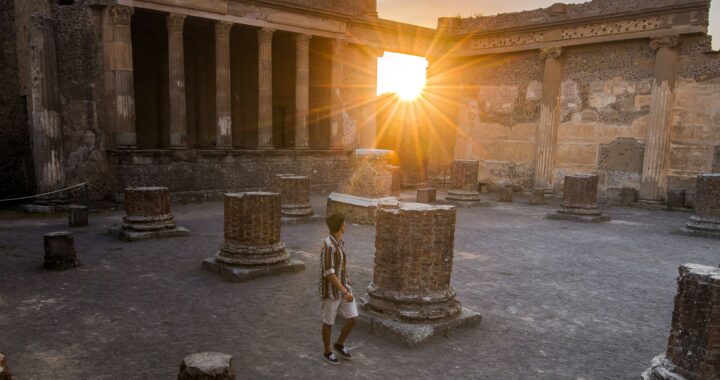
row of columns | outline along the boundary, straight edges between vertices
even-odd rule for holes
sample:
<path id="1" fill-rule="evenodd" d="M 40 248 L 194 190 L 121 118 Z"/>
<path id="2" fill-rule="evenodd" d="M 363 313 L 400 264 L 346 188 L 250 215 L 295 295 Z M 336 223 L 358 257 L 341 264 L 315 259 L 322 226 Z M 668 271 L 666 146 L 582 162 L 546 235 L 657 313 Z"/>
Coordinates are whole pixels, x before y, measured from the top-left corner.
<path id="1" fill-rule="evenodd" d="M 125 6 L 109 6 L 106 11 L 104 36 L 106 88 L 112 103 L 109 107 L 110 123 L 114 131 L 116 148 L 133 148 L 137 146 L 135 115 L 131 33 L 131 18 L 134 8 Z M 183 33 L 186 15 L 170 14 L 166 18 L 168 35 L 170 120 L 170 149 L 187 149 L 187 133 Z M 215 26 L 216 58 L 216 148 L 232 148 L 230 35 L 233 23 L 218 21 Z M 273 149 L 273 113 L 272 42 L 275 29 L 261 27 L 258 31 L 259 56 L 258 61 L 259 76 L 258 91 L 258 149 Z M 295 149 L 308 149 L 310 145 L 308 124 L 310 80 L 309 56 L 311 35 L 298 33 L 295 37 L 296 45 L 296 128 Z M 344 72 L 343 58 L 346 41 L 335 39 L 332 43 L 331 102 L 331 148 L 343 149 L 343 109 L 341 91 Z"/>
<path id="2" fill-rule="evenodd" d="M 656 56 L 654 76 L 648 120 L 648 128 L 645 140 L 645 152 L 640 193 L 641 202 L 662 202 L 667 186 L 667 158 L 669 154 L 676 77 L 678 73 L 679 53 L 679 36 L 666 36 L 652 39 L 649 46 L 657 51 Z M 558 130 L 560 122 L 560 105 L 561 87 L 563 78 L 562 51 L 558 46 L 541 50 L 540 57 L 544 62 L 543 90 L 539 122 L 536 139 L 536 156 L 534 178 L 534 187 L 540 189 L 552 189 L 552 177 L 557 154 L 558 138 Z"/>

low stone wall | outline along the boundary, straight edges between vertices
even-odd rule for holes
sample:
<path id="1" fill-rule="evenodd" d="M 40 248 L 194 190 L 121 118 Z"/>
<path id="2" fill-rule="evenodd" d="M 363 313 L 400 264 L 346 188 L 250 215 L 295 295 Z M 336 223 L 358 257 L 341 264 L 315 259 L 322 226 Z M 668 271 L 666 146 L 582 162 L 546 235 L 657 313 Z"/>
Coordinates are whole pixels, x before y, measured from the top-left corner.
<path id="1" fill-rule="evenodd" d="M 331 191 L 341 183 L 347 180 L 350 157 L 348 152 L 341 151 L 247 150 L 190 150 L 184 151 L 162 150 L 115 150 L 107 152 L 114 181 L 114 188 L 117 193 L 126 187 L 149 186 L 164 186 L 169 188 L 175 199 L 202 200 L 219 199 L 225 191 L 268 189 L 272 186 L 273 175 L 291 172 L 309 177 L 311 191 Z"/>

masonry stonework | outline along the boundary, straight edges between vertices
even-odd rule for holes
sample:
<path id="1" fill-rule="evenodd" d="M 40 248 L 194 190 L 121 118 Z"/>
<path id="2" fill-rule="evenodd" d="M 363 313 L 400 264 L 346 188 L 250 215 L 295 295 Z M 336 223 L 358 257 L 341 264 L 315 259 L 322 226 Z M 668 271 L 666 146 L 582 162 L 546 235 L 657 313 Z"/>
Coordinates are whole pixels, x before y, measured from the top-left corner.
<path id="1" fill-rule="evenodd" d="M 608 217 L 602 215 L 597 203 L 598 191 L 598 175 L 577 175 L 565 176 L 564 181 L 563 200 L 559 209 L 554 213 L 548 215 L 547 218 L 554 219 L 569 220 L 587 222 L 596 222 L 607 221 Z"/>
<path id="2" fill-rule="evenodd" d="M 124 198 L 126 216 L 123 216 L 121 225 L 111 227 L 109 231 L 112 235 L 125 240 L 136 240 L 148 238 L 157 238 L 187 235 L 189 231 L 176 225 L 174 217 L 170 210 L 170 195 L 167 187 L 135 187 L 125 189 Z"/>
<path id="3" fill-rule="evenodd" d="M 681 232 L 691 235 L 709 237 L 720 238 L 720 174 L 702 174 L 697 176 L 697 182 L 694 203 L 694 214 L 686 224 L 685 228 L 681 229 Z"/>
<path id="4" fill-rule="evenodd" d="M 309 180 L 307 176 L 300 176 L 289 174 L 279 174 L 275 176 L 274 187 L 275 191 L 281 195 L 282 215 L 294 217 L 307 216 L 311 216 L 313 212 L 310 202 L 309 195 Z"/>

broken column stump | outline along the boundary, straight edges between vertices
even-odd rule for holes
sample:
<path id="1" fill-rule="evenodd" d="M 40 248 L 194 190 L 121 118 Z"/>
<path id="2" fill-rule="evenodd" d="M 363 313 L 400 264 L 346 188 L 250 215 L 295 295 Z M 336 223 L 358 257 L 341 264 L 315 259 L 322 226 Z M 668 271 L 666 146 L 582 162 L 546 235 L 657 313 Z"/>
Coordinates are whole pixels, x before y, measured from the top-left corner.
<path id="1" fill-rule="evenodd" d="M 6 359 L 4 355 L 0 353 L 0 380 L 13 380 L 13 377 L 7 364 L 7 363 Z"/>
<path id="2" fill-rule="evenodd" d="M 637 190 L 633 188 L 629 188 L 625 187 L 621 189 L 621 198 L 620 205 L 623 206 L 629 206 L 634 205 L 637 201 Z"/>
<path id="3" fill-rule="evenodd" d="M 531 191 L 529 204 L 532 205 L 543 205 L 546 203 L 545 200 L 545 190 L 543 189 L 534 189 Z"/>
<path id="4" fill-rule="evenodd" d="M 62 231 L 60 232 L 55 232 L 44 235 L 44 259 L 43 268 L 50 270 L 64 270 L 73 268 L 79 265 L 79 261 L 76 254 L 73 235 L 70 232 Z"/>
<path id="5" fill-rule="evenodd" d="M 452 272 L 456 210 L 454 206 L 405 203 L 394 207 L 380 208 L 377 212 L 374 270 L 373 280 L 366 295 L 361 299 L 361 322 L 367 322 L 371 329 L 388 333 L 411 347 L 424 342 L 437 335 L 444 335 L 451 328 L 474 325 L 480 322 L 481 316 L 473 310 L 462 307 L 450 282 Z"/>
<path id="6" fill-rule="evenodd" d="M 88 207 L 80 205 L 70 205 L 69 208 L 68 225 L 71 227 L 82 227 L 88 225 Z"/>
<path id="7" fill-rule="evenodd" d="M 681 233 L 693 236 L 707 237 L 712 238 L 720 238 L 720 174 L 700 174 L 697 178 L 694 207 L 694 214 L 686 224 L 685 227 L 680 229 Z"/>
<path id="8" fill-rule="evenodd" d="M 178 376 L 178 380 L 235 380 L 235 375 L 232 363 L 232 356 L 228 354 L 213 352 L 204 352 L 186 356 L 181 364 Z"/>
<path id="9" fill-rule="evenodd" d="M 511 203 L 513 202 L 513 188 L 509 186 L 506 186 L 499 189 L 498 197 L 498 201 L 500 202 Z"/>
<path id="10" fill-rule="evenodd" d="M 182 227 L 177 226 L 170 210 L 170 200 L 168 187 L 138 187 L 134 188 L 125 188 L 124 197 L 126 215 L 122 220 L 122 224 L 112 226 L 109 230 L 110 234 L 123 240 L 130 241 L 152 238 L 162 238 L 188 235 L 189 231 Z"/>
<path id="11" fill-rule="evenodd" d="M 564 187 L 563 200 L 561 204 L 561 208 L 546 216 L 548 219 L 565 220 L 584 222 L 601 222 L 609 220 L 609 217 L 602 215 L 598 206 L 597 200 L 598 176 L 593 174 L 579 174 L 565 176 L 564 183 Z"/>
<path id="12" fill-rule="evenodd" d="M 686 194 L 686 190 L 668 190 L 666 193 L 666 203 L 667 209 L 671 211 L 678 210 L 682 210 L 684 207 Z"/>
<path id="13" fill-rule="evenodd" d="M 666 352 L 654 358 L 651 362 L 651 367 L 642 374 L 643 380 L 720 379 L 720 268 L 694 264 L 686 264 L 679 267 L 678 290 L 675 298 L 671 329 Z"/>
<path id="14" fill-rule="evenodd" d="M 479 206 L 487 205 L 487 202 L 482 201 L 478 188 L 478 181 L 479 161 L 475 160 L 453 160 L 451 167 L 451 186 L 446 197 L 446 202 L 455 205 L 464 207 Z"/>
<path id="15" fill-rule="evenodd" d="M 416 201 L 419 203 L 432 203 L 436 202 L 437 194 L 437 189 L 433 188 L 427 188 L 423 189 L 419 189 L 417 190 Z"/>
<path id="16" fill-rule="evenodd" d="M 312 216 L 313 212 L 309 197 L 309 178 L 306 176 L 302 176 L 291 174 L 277 174 L 274 179 L 274 191 L 280 194 L 281 198 L 281 212 L 282 216 L 293 217 L 303 217 Z"/>
<path id="17" fill-rule="evenodd" d="M 214 257 L 202 261 L 202 267 L 207 270 L 219 274 L 225 279 L 232 282 L 241 282 L 263 276 L 297 272 L 305 269 L 305 265 L 299 261 L 290 259 L 284 243 L 280 240 L 281 234 L 281 198 L 279 194 L 268 192 L 247 192 L 243 193 L 229 193 L 224 195 L 224 243 Z"/>

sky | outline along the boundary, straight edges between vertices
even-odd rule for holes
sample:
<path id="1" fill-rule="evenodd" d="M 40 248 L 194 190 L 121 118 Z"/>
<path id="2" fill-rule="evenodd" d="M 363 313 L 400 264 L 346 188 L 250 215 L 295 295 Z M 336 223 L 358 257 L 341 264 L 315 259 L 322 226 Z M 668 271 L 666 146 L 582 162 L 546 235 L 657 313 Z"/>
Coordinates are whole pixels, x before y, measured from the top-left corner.
<path id="1" fill-rule="evenodd" d="M 480 14 L 486 16 L 502 13 L 514 12 L 547 7 L 560 0 L 378 0 L 378 10 L 381 18 L 421 25 L 433 28 L 436 27 L 438 17 L 446 17 L 459 16 L 467 17 Z M 713 0 L 710 18 L 710 34 L 714 36 L 713 46 L 715 50 L 720 50 L 720 0 Z M 575 1 L 567 1 L 567 3 L 581 3 L 585 0 L 577 0 Z"/>

